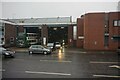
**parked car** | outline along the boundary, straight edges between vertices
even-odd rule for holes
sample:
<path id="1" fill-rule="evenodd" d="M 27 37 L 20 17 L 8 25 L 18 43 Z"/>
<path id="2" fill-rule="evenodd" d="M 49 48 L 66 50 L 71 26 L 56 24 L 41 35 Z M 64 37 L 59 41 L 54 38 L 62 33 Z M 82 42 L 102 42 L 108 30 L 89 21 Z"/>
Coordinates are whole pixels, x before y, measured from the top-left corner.
<path id="1" fill-rule="evenodd" d="M 62 48 L 61 47 L 61 44 L 58 42 L 55 43 L 55 48 L 58 49 Z"/>
<path id="2" fill-rule="evenodd" d="M 55 50 L 55 46 L 54 43 L 48 43 L 47 46 L 47 48 L 52 50 L 53 52 Z"/>
<path id="3" fill-rule="evenodd" d="M 47 55 L 45 54 L 50 54 L 51 52 L 51 50 L 47 48 L 43 47 L 45 46 L 39 45 L 32 45 L 30 46 L 28 52 L 29 50 L 29 54 L 37 53 L 41 53 Z"/>
<path id="4" fill-rule="evenodd" d="M 15 51 L 11 51 L 6 49 L 2 47 L 0 47 L 0 54 L 2 54 L 2 56 L 6 57 L 4 58 L 9 57 L 14 58 L 15 56 Z"/>

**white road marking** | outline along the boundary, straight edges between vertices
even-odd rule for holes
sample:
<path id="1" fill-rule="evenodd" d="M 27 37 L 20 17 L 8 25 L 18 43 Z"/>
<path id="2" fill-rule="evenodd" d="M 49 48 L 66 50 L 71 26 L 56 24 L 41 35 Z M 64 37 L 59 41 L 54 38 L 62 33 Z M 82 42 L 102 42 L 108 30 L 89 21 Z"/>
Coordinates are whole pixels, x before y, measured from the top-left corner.
<path id="1" fill-rule="evenodd" d="M 60 60 L 62 61 L 56 60 L 41 60 L 39 61 L 50 62 L 64 62 L 71 63 L 73 61 L 64 61 Z"/>
<path id="2" fill-rule="evenodd" d="M 112 65 L 108 67 L 114 68 L 116 68 L 120 69 L 120 66 L 116 65 Z"/>
<path id="3" fill-rule="evenodd" d="M 14 59 L 12 60 L 22 61 L 25 59 Z"/>
<path id="4" fill-rule="evenodd" d="M 108 75 L 92 75 L 95 77 L 103 77 L 114 78 L 120 78 L 120 76 L 116 76 Z"/>
<path id="5" fill-rule="evenodd" d="M 104 62 L 94 61 L 90 61 L 90 63 L 99 64 L 118 64 L 120 62 Z"/>
<path id="6" fill-rule="evenodd" d="M 68 53 L 86 53 L 88 52 L 82 51 L 65 51 Z"/>
<path id="7" fill-rule="evenodd" d="M 70 76 L 71 74 L 64 73 L 60 73 L 48 72 L 40 72 L 30 71 L 26 71 L 24 72 L 28 73 L 41 74 L 48 74 L 55 75 L 59 75 Z"/>
<path id="8" fill-rule="evenodd" d="M 88 53 L 86 52 L 82 52 L 82 51 L 79 53 Z"/>
<path id="9" fill-rule="evenodd" d="M 5 69 L 0 69 L 0 72 L 5 71 Z"/>

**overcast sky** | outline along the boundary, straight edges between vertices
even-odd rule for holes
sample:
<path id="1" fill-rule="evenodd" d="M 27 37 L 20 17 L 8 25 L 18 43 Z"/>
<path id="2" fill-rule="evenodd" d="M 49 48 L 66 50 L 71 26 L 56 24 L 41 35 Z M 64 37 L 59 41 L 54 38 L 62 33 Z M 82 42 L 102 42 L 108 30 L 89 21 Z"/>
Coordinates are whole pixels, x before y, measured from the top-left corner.
<path id="1" fill-rule="evenodd" d="M 75 19 L 86 13 L 91 12 L 103 12 L 118 11 L 118 2 L 3 2 L 1 3 L 0 4 L 1 6 L 2 4 L 2 8 L 0 8 L 0 9 L 2 13 L 1 18 L 32 18 L 30 17 L 34 18 L 51 17 L 57 17 L 72 16 L 74 22 L 75 21 L 77 20 Z"/>

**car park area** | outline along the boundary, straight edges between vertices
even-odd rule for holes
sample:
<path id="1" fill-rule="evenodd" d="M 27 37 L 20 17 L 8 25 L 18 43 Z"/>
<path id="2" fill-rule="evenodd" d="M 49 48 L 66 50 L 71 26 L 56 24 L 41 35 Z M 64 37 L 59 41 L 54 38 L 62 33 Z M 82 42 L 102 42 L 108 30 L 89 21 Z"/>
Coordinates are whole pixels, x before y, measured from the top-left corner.
<path id="1" fill-rule="evenodd" d="M 0 5 L 0 10 L 2 13 L 0 20 L 0 75 L 0 79 L 3 78 L 2 80 L 42 80 L 51 79 L 60 80 L 58 79 L 65 80 L 70 79 L 74 80 L 78 79 L 82 80 L 87 79 L 94 80 L 120 80 L 120 0 L 108 1 L 106 0 L 105 2 L 101 0 L 99 1 L 95 0 L 89 1 L 82 1 L 75 0 L 71 2 L 73 3 L 63 0 L 57 1 L 50 1 L 50 2 L 46 0 L 41 2 L 37 1 L 21 1 L 1 0 Z"/>
<path id="2" fill-rule="evenodd" d="M 8 58 L 2 59 L 2 72 L 3 78 L 102 78 L 120 78 L 119 73 L 120 65 L 119 67 L 119 62 L 118 60 L 120 56 L 115 52 L 111 52 L 95 51 L 89 51 L 81 50 L 74 48 L 63 48 L 53 51 L 51 55 L 45 55 L 35 54 L 29 55 L 28 51 L 16 51 L 16 57 L 14 58 Z"/>

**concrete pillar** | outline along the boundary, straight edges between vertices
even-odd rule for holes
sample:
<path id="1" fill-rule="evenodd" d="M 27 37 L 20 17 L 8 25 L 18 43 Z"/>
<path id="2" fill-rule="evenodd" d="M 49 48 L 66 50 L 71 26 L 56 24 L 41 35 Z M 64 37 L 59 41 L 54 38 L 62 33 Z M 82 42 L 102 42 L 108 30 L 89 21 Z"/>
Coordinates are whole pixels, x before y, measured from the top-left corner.
<path id="1" fill-rule="evenodd" d="M 47 25 L 43 25 L 41 29 L 41 39 L 42 43 L 41 44 L 45 46 L 47 45 L 48 39 L 48 30 Z"/>

